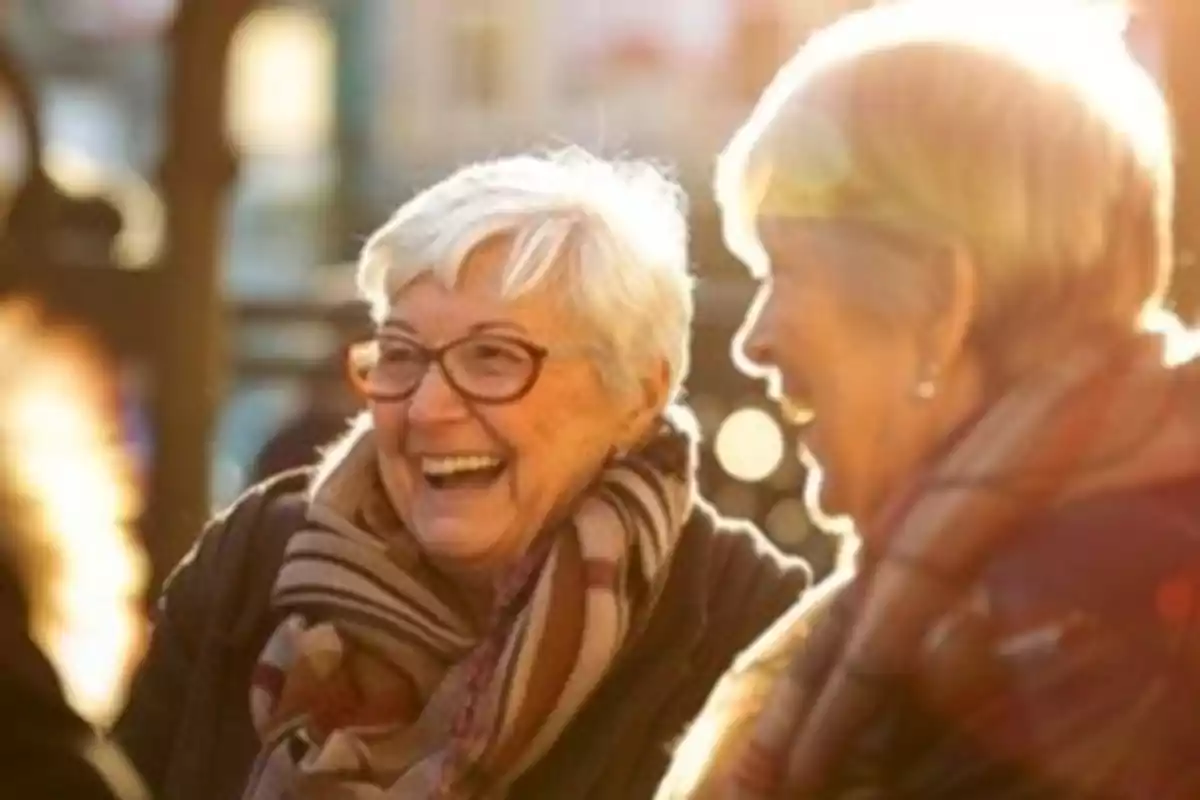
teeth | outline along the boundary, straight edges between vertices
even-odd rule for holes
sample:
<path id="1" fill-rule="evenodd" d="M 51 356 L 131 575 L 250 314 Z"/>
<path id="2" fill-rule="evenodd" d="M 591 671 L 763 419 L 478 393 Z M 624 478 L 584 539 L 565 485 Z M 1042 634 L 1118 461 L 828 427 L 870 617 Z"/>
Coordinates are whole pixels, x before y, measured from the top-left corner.
<path id="1" fill-rule="evenodd" d="M 788 397 L 782 397 L 779 401 L 779 407 L 784 420 L 791 425 L 802 426 L 811 423 L 815 417 L 815 413 L 811 407 L 806 404 L 800 403 Z"/>
<path id="2" fill-rule="evenodd" d="M 452 475 L 457 473 L 481 470 L 495 467 L 500 464 L 500 460 L 494 457 L 482 456 L 453 456 L 449 457 L 427 457 L 422 459 L 422 469 L 427 475 L 442 476 Z"/>

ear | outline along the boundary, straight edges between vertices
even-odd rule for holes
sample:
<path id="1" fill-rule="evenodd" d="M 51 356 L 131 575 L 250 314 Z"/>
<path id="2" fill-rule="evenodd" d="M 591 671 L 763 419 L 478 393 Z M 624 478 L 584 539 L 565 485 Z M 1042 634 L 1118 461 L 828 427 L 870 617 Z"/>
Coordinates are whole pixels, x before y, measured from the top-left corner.
<path id="1" fill-rule="evenodd" d="M 669 365 L 662 359 L 641 382 L 630 403 L 622 429 L 622 434 L 619 446 L 624 450 L 631 450 L 652 432 L 656 419 L 660 416 L 668 401 L 671 382 Z"/>
<path id="2" fill-rule="evenodd" d="M 978 300 L 977 287 L 977 265 L 965 249 L 957 247 L 948 254 L 947 262 L 940 271 L 943 282 L 938 303 L 933 311 L 922 356 L 928 368 L 937 374 L 942 374 L 962 355 L 966 345 L 966 340 L 976 316 Z"/>

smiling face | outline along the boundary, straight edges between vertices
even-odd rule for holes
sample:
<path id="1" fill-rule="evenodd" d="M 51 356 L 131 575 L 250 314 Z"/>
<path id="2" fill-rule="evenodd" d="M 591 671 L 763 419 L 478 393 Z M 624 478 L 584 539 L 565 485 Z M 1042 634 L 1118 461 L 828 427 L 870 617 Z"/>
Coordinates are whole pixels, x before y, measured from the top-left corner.
<path id="1" fill-rule="evenodd" d="M 432 365 L 424 370 L 412 394 L 402 399 L 376 400 L 371 405 L 383 480 L 398 514 L 432 557 L 465 567 L 486 569 L 511 562 L 546 523 L 567 511 L 573 499 L 596 477 L 611 452 L 628 446 L 655 414 L 653 394 L 618 403 L 599 378 L 586 330 L 562 306 L 561 295 L 548 286 L 508 300 L 500 295 L 501 272 L 508 256 L 508 243 L 498 239 L 476 248 L 463 265 L 458 286 L 451 289 L 430 278 L 418 279 L 399 294 L 379 332 L 380 370 L 403 370 L 421 354 L 458 342 L 444 356 L 445 369 Z M 541 361 L 531 384 L 522 380 L 532 361 Z M 487 397 L 511 397 L 496 403 Z"/>
<path id="2" fill-rule="evenodd" d="M 742 369 L 769 381 L 788 417 L 801 426 L 801 455 L 810 466 L 819 464 L 821 475 L 819 510 L 825 515 L 848 515 L 859 523 L 871 517 L 881 503 L 979 399 L 970 363 L 961 353 L 948 353 L 942 325 L 911 322 L 898 310 L 885 311 L 879 296 L 889 276 L 914 274 L 916 252 L 841 224 L 767 219 L 759 227 L 761 241 L 770 259 L 770 271 L 736 339 Z M 916 398 L 913 388 L 925 379 L 935 379 L 939 390 L 933 398 Z"/>

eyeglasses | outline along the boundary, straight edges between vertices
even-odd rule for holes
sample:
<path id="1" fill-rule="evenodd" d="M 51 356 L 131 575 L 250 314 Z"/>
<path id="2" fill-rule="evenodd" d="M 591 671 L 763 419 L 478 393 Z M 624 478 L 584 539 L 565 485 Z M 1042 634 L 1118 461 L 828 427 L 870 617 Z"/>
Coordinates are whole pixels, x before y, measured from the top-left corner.
<path id="1" fill-rule="evenodd" d="M 463 397 L 477 403 L 500 404 L 516 401 L 529 392 L 537 381 L 549 350 L 516 337 L 473 334 L 436 348 L 428 348 L 414 341 L 402 339 L 374 340 L 353 345 L 348 351 L 348 368 L 352 385 L 365 398 L 376 401 L 399 401 L 408 399 L 416 393 L 431 366 L 436 364 L 451 387 Z"/>

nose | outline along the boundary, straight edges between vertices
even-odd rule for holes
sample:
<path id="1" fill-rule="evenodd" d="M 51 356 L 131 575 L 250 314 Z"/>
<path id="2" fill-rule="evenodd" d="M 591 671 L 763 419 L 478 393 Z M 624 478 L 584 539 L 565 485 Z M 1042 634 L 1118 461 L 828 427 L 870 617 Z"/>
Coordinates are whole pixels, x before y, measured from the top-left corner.
<path id="1" fill-rule="evenodd" d="M 408 415 L 409 423 L 429 425 L 463 420 L 468 414 L 464 400 L 447 380 L 441 368 L 433 364 L 424 375 L 414 394 L 408 399 Z"/>
<path id="2" fill-rule="evenodd" d="M 752 377 L 762 377 L 763 373 L 770 368 L 773 362 L 767 303 L 767 297 L 761 293 L 755 300 L 732 341 L 731 358 L 740 371 Z"/>

